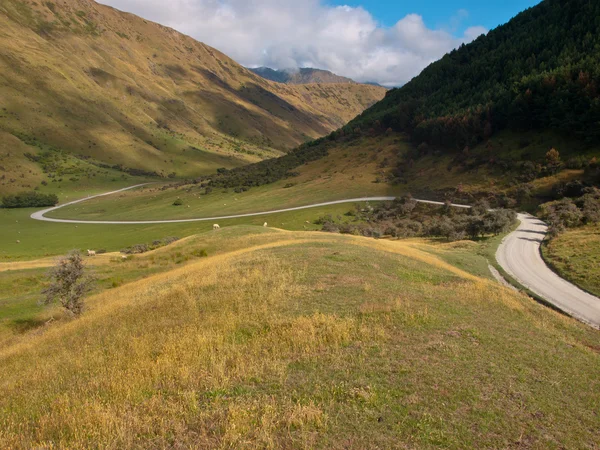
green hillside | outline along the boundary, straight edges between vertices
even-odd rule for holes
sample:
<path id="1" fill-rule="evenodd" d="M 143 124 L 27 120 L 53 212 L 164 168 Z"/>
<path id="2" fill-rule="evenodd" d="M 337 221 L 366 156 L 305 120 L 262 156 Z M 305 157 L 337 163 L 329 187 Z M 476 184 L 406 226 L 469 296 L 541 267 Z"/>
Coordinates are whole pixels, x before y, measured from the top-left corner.
<path id="1" fill-rule="evenodd" d="M 280 83 L 293 84 L 307 84 L 318 83 L 322 84 L 355 83 L 352 79 L 340 76 L 326 70 L 310 68 L 287 69 L 283 70 L 276 70 L 266 67 L 249 68 L 249 70 L 258 75 L 266 79 Z"/>
<path id="2" fill-rule="evenodd" d="M 279 155 L 303 142 L 325 135 L 343 125 L 357 114 L 383 97 L 384 88 L 354 84 L 306 85 L 291 86 L 268 81 L 252 73 L 218 51 L 171 29 L 87 0 L 32 1 L 0 0 L 0 134 L 0 158 L 6 159 L 7 164 L 0 164 L 0 193 L 12 192 L 53 181 L 51 175 L 67 179 L 86 176 L 83 168 L 65 178 L 59 174 L 83 160 L 103 171 L 113 170 L 126 175 L 190 177 L 212 172 L 221 167 L 234 167 Z M 25 153 L 37 158 L 65 160 L 62 169 L 43 171 L 40 164 L 31 165 Z M 15 177 L 11 168 L 18 169 Z"/>
<path id="3" fill-rule="evenodd" d="M 385 98 L 327 137 L 305 144 L 286 156 L 202 178 L 218 186 L 247 188 L 286 178 L 291 182 L 303 163 L 320 160 L 328 154 L 347 153 L 343 150 L 354 146 L 357 153 L 369 148 L 381 149 L 391 141 L 396 141 L 396 167 L 380 180 L 416 194 L 469 199 L 476 197 L 508 197 L 503 202 L 513 203 L 517 201 L 529 209 L 551 198 L 558 184 L 578 180 L 587 185 L 600 184 L 600 90 L 600 4 L 583 0 L 568 1 L 546 0 L 470 44 L 462 46 L 431 65 L 405 86 L 388 92 Z M 559 152 L 547 154 L 552 148 Z"/>
<path id="4" fill-rule="evenodd" d="M 468 45 L 464 45 L 431 65 L 404 87 L 390 91 L 383 100 L 352 121 L 343 129 L 350 131 L 357 127 L 365 129 L 372 127 L 410 132 L 414 142 L 460 149 L 487 140 L 497 131 L 507 128 L 519 130 L 550 129 L 566 133 L 589 143 L 596 143 L 600 132 L 600 3 L 586 0 L 545 0 L 538 5 L 521 13 L 508 23 L 493 30 Z"/>

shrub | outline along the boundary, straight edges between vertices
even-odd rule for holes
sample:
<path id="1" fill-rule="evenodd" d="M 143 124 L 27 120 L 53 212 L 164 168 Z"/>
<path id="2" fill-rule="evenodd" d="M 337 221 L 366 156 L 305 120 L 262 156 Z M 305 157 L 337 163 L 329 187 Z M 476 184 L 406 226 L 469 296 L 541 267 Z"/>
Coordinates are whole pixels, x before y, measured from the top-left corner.
<path id="1" fill-rule="evenodd" d="M 566 167 L 569 169 L 574 169 L 576 170 L 584 168 L 586 164 L 586 162 L 584 158 L 580 156 L 576 156 L 578 157 L 573 157 L 566 161 Z"/>
<path id="2" fill-rule="evenodd" d="M 173 202 L 173 206 L 179 206 L 183 205 L 183 201 L 179 198 L 178 198 Z"/>
<path id="3" fill-rule="evenodd" d="M 149 246 L 146 244 L 137 244 L 123 249 L 122 248 L 121 253 L 122 253 L 130 255 L 133 254 L 139 254 L 147 252 L 150 250 Z"/>
<path id="4" fill-rule="evenodd" d="M 162 245 L 168 245 L 181 239 L 178 237 L 171 236 L 163 238 L 162 243 Z"/>
<path id="5" fill-rule="evenodd" d="M 29 192 L 25 192 L 14 195 L 8 195 L 3 197 L 2 202 L 2 206 L 5 208 L 17 208 L 40 207 L 54 206 L 59 202 L 58 197 L 54 194 L 44 194 L 34 191 Z"/>
<path id="6" fill-rule="evenodd" d="M 577 206 L 581 209 L 583 217 L 582 216 L 583 223 L 587 224 L 592 223 L 596 223 L 600 222 L 600 189 L 594 188 L 587 188 L 585 194 L 581 198 L 576 201 Z"/>
<path id="7" fill-rule="evenodd" d="M 576 204 L 570 198 L 564 198 L 560 200 L 542 206 L 540 215 L 542 219 L 548 221 L 550 225 L 551 234 L 555 235 L 561 232 L 566 228 L 578 227 L 581 223 L 583 216 L 582 212 L 578 209 Z"/>
<path id="8" fill-rule="evenodd" d="M 77 251 L 73 251 L 66 256 L 60 259 L 50 273 L 49 277 L 51 281 L 49 286 L 42 291 L 45 296 L 45 303 L 49 304 L 55 301 L 59 301 L 64 308 L 73 315 L 78 316 L 83 312 L 83 298 L 86 293 L 90 291 L 93 279 L 85 273 L 85 268 L 81 254 Z"/>
<path id="9" fill-rule="evenodd" d="M 339 233 L 340 231 L 340 227 L 336 224 L 330 221 L 326 221 L 328 222 L 323 223 L 322 231 L 334 233 Z"/>
<path id="10" fill-rule="evenodd" d="M 514 211 L 505 209 L 495 209 L 497 210 L 488 211 L 483 217 L 484 232 L 487 233 L 497 235 L 501 233 L 509 231 L 510 229 L 517 219 L 517 215 Z"/>

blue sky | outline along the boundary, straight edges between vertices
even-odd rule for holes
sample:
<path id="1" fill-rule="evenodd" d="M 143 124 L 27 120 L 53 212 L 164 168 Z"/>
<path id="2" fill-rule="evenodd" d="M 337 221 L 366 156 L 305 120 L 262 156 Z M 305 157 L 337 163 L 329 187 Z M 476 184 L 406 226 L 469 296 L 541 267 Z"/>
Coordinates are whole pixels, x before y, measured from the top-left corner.
<path id="1" fill-rule="evenodd" d="M 374 81 L 386 86 L 398 86 L 404 84 L 446 53 L 509 20 L 521 11 L 537 4 L 537 0 L 298 0 L 99 0 L 102 2 L 176 29 L 220 50 L 246 67 L 266 66 L 278 69 L 293 69 L 301 67 L 311 67 L 323 69 L 361 81 Z"/>
<path id="2" fill-rule="evenodd" d="M 356 7 L 361 6 L 368 11 L 384 26 L 392 26 L 399 20 L 408 14 L 414 13 L 422 16 L 426 25 L 433 29 L 444 29 L 460 34 L 470 26 L 483 26 L 489 30 L 501 24 L 505 23 L 520 12 L 539 3 L 541 0 L 506 0 L 502 1 L 494 0 L 490 1 L 480 0 L 420 0 L 416 1 L 372 0 L 330 0 L 325 3 L 333 5 L 346 5 Z M 466 11 L 466 17 L 461 11 Z"/>

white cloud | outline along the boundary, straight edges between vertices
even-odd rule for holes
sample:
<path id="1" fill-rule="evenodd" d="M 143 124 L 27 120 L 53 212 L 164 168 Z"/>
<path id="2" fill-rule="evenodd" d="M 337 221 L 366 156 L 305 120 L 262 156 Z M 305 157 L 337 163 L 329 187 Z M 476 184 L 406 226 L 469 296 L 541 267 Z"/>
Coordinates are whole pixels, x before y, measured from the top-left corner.
<path id="1" fill-rule="evenodd" d="M 102 0 L 101 2 L 174 28 L 222 51 L 240 63 L 249 67 L 266 66 L 274 68 L 313 67 L 327 69 L 337 74 L 350 77 L 358 81 L 375 81 L 388 86 L 404 84 L 419 73 L 426 66 L 462 43 L 471 41 L 486 31 L 483 27 L 468 27 L 463 36 L 457 37 L 452 33 L 469 14 L 461 9 L 450 21 L 450 31 L 429 29 L 418 14 L 409 14 L 390 28 L 381 27 L 370 13 L 361 7 L 340 6 L 336 7 L 324 5 L 320 0 Z"/>

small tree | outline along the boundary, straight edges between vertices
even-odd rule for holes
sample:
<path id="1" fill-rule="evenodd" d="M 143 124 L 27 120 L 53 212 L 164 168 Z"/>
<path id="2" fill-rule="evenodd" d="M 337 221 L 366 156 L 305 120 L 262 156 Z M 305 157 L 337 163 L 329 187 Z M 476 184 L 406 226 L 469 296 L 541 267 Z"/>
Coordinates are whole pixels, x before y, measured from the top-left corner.
<path id="1" fill-rule="evenodd" d="M 553 148 L 546 153 L 546 158 L 547 168 L 550 173 L 555 173 L 559 171 L 562 163 L 559 152 Z"/>
<path id="2" fill-rule="evenodd" d="M 561 163 L 560 155 L 558 151 L 554 148 L 551 148 L 546 154 L 546 161 L 547 163 L 552 165 L 556 165 Z"/>
<path id="3" fill-rule="evenodd" d="M 79 316 L 83 311 L 83 296 L 91 290 L 92 278 L 85 273 L 86 271 L 81 254 L 77 251 L 72 251 L 66 256 L 61 258 L 50 272 L 49 277 L 52 283 L 42 292 L 46 296 L 44 304 L 49 304 L 53 302 L 58 301 L 64 308 L 75 316 Z"/>

